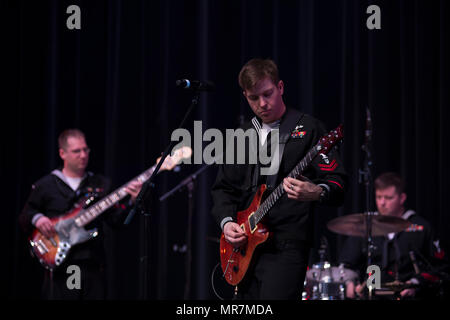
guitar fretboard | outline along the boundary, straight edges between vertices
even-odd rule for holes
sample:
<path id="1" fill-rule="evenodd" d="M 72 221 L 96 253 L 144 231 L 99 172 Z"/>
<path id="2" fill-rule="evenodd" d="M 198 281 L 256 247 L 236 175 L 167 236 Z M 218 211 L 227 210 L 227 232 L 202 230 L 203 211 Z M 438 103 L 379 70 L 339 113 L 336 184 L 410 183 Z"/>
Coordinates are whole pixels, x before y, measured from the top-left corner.
<path id="1" fill-rule="evenodd" d="M 88 208 L 81 210 L 77 217 L 75 218 L 75 222 L 78 227 L 82 227 L 86 225 L 124 198 L 128 195 L 125 189 L 128 184 L 133 181 L 139 181 L 143 183 L 150 178 L 152 174 L 156 167 L 156 165 L 154 165 L 124 185 L 120 187 Z"/>
<path id="2" fill-rule="evenodd" d="M 265 200 L 254 213 L 255 221 L 257 223 L 259 223 L 267 213 L 285 192 L 283 187 L 283 183 L 280 183 L 274 190 Z M 312 161 L 322 148 L 319 142 L 315 147 L 310 150 L 306 155 L 296 166 L 289 174 L 288 177 L 297 178 L 301 175 L 306 168 Z"/>

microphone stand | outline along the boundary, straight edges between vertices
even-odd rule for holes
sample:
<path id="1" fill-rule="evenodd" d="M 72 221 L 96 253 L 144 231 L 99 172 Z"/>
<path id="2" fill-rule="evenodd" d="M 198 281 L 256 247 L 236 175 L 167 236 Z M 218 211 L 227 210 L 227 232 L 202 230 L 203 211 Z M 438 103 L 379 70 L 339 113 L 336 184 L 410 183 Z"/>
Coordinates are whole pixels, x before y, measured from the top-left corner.
<path id="1" fill-rule="evenodd" d="M 369 108 L 366 108 L 366 120 L 365 141 L 363 145 L 362 144 L 362 149 L 365 155 L 364 158 L 364 165 L 363 170 L 359 169 L 359 183 L 364 184 L 365 190 L 365 204 L 366 208 L 365 212 L 366 232 L 367 256 L 367 266 L 372 265 L 372 255 L 374 247 L 373 243 L 372 234 L 372 217 L 375 213 L 370 211 L 372 204 L 373 197 L 371 188 L 372 180 L 371 167 L 373 163 L 372 161 L 371 146 L 372 127 L 370 111 Z M 370 285 L 369 290 L 369 300 L 373 299 L 372 298 L 372 288 Z"/>
<path id="2" fill-rule="evenodd" d="M 170 153 L 177 141 L 171 141 L 169 145 L 166 148 L 161 158 L 151 176 L 148 180 L 143 183 L 141 190 L 136 199 L 134 206 L 128 215 L 124 223 L 126 225 L 130 223 L 136 212 L 142 214 L 144 221 L 144 234 L 141 238 L 141 248 L 147 250 L 147 244 L 150 234 L 149 235 L 150 206 L 149 201 L 144 201 L 150 198 L 151 186 L 154 186 L 153 181 L 165 159 Z M 143 301 L 144 300 L 148 299 L 148 282 L 149 266 L 148 251 L 141 253 L 141 259 L 140 257 L 141 269 L 142 289 L 141 293 Z M 179 128 L 183 128 L 187 119 L 195 106 L 198 105 L 199 99 L 199 91 L 195 90 L 190 106 L 185 115 L 179 127 Z"/>
<path id="3" fill-rule="evenodd" d="M 186 276 L 184 292 L 184 299 L 186 300 L 190 298 L 191 278 L 192 254 L 191 244 L 192 242 L 192 218 L 194 207 L 193 195 L 195 187 L 194 183 L 198 175 L 211 166 L 209 165 L 204 165 L 194 173 L 187 177 L 174 188 L 162 196 L 158 200 L 163 201 L 174 194 L 178 191 L 181 191 L 185 186 L 188 190 L 188 219 L 186 241 Z"/>

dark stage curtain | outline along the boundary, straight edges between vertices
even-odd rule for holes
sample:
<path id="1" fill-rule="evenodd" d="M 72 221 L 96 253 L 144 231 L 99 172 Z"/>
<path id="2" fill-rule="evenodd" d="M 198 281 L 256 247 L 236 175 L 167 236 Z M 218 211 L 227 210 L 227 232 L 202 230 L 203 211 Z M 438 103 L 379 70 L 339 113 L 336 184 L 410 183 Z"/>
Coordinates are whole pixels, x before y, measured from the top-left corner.
<path id="1" fill-rule="evenodd" d="M 175 80 L 183 78 L 210 80 L 217 84 L 214 93 L 201 93 L 200 102 L 188 122 L 190 130 L 194 120 L 202 120 L 203 131 L 209 128 L 234 128 L 252 116 L 236 80 L 241 66 L 252 57 L 272 58 L 278 63 L 285 86 L 285 100 L 288 105 L 320 118 L 330 130 L 342 122 L 345 126 L 345 141 L 340 150 L 351 179 L 346 203 L 340 208 L 320 208 L 316 216 L 316 241 L 325 236 L 330 244 L 330 260 L 334 262 L 343 238 L 326 230 L 325 223 L 336 216 L 361 212 L 365 209 L 363 186 L 358 181 L 358 172 L 362 167 L 366 108 L 371 108 L 373 125 L 373 176 L 385 171 L 398 171 L 407 181 L 408 205 L 431 222 L 443 244 L 449 243 L 449 219 L 445 203 L 449 191 L 448 146 L 445 123 L 449 122 L 450 54 L 449 47 L 450 1 L 388 0 L 367 1 L 345 0 L 254 1 L 162 0 L 109 0 L 49 0 L 45 1 L 1 1 L 2 65 L 2 150 L 0 156 L 4 211 L 2 221 L 6 267 L 6 295 L 13 298 L 36 297 L 39 292 L 41 269 L 28 255 L 25 238 L 18 226 L 17 218 L 30 191 L 31 184 L 60 164 L 56 139 L 63 129 L 73 127 L 82 129 L 92 150 L 89 169 L 110 176 L 115 186 L 120 186 L 153 164 L 169 142 L 190 103 L 191 94 L 175 87 Z M 188 219 L 188 195 L 185 189 L 162 203 L 157 199 L 201 166 L 197 165 L 182 165 L 179 172 L 164 172 L 158 175 L 147 240 L 150 245 L 150 266 L 149 297 L 155 299 L 183 299 L 185 290 L 186 264 L 184 248 Z M 193 198 L 191 287 L 187 297 L 194 299 L 215 299 L 209 276 L 218 261 L 218 239 L 220 231 L 210 216 L 210 189 L 217 170 L 212 166 L 197 177 Z M 118 230 L 106 229 L 106 249 L 109 265 L 108 273 L 109 299 L 139 299 L 142 288 L 140 264 L 143 235 L 143 218 L 137 215 L 129 225 Z M 367 6 L 377 4 L 381 10 L 381 30 L 369 30 L 366 26 Z M 75 4 L 81 8 L 81 30 L 69 30 L 66 25 L 68 7 Z"/>

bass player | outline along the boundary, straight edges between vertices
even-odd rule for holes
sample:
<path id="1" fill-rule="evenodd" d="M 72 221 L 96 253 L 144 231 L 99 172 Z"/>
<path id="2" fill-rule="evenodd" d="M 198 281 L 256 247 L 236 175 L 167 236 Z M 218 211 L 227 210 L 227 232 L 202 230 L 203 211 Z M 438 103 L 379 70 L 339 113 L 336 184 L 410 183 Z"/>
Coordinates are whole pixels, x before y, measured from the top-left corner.
<path id="1" fill-rule="evenodd" d="M 37 228 L 45 237 L 50 238 L 55 235 L 55 228 L 50 219 L 61 215 L 71 209 L 78 199 L 86 193 L 96 194 L 100 196 L 107 194 L 111 188 L 110 180 L 103 176 L 86 170 L 89 158 L 90 150 L 86 142 L 84 133 L 78 129 L 67 129 L 61 133 L 58 139 L 59 155 L 63 162 L 63 167 L 56 169 L 33 184 L 31 192 L 19 218 L 20 223 L 25 232 L 30 233 L 32 228 Z M 106 299 L 106 293 L 104 263 L 104 251 L 101 228 L 103 220 L 113 226 L 121 224 L 126 217 L 126 212 L 130 209 L 142 186 L 140 181 L 132 181 L 124 188 L 130 196 L 128 202 L 110 208 L 108 214 L 92 222 L 88 227 L 96 227 L 100 230 L 99 235 L 90 241 L 74 246 L 65 262 L 54 271 L 46 270 L 43 282 L 41 295 L 42 299 L 72 300 L 89 299 Z M 73 289 L 68 288 L 67 282 L 69 275 L 66 268 L 70 265 L 75 265 L 80 268 L 81 282 L 79 288 Z"/>

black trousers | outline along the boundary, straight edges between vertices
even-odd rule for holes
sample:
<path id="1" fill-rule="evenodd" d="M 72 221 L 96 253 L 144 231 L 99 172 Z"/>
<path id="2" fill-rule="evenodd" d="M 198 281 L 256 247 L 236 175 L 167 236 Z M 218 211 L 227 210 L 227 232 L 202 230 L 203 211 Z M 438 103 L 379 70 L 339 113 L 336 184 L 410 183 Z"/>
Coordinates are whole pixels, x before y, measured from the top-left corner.
<path id="1" fill-rule="evenodd" d="M 298 241 L 288 240 L 278 241 L 268 240 L 266 243 L 259 245 L 255 251 L 251 264 L 244 278 L 238 286 L 237 293 L 234 299 L 241 300 L 300 300 L 303 289 L 304 282 L 309 256 L 310 246 Z"/>

